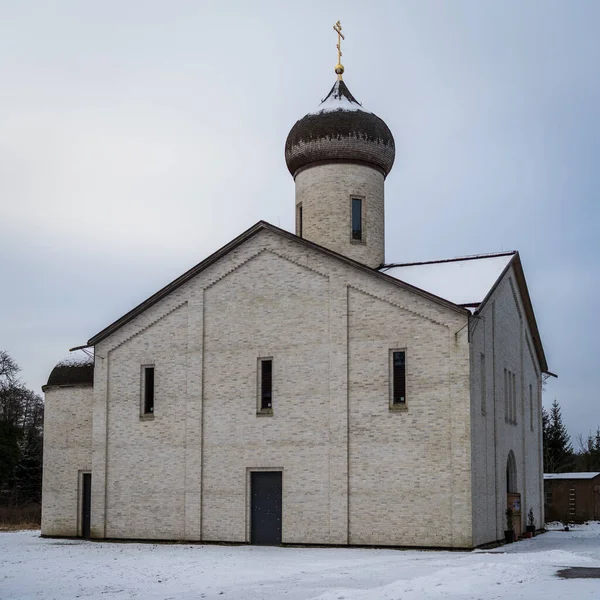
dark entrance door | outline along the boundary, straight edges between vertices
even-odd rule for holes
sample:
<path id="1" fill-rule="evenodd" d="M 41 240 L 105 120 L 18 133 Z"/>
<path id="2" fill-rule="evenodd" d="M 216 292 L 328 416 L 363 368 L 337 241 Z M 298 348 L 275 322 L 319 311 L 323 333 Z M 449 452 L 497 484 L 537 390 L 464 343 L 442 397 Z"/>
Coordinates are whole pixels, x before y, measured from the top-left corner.
<path id="1" fill-rule="evenodd" d="M 280 545 L 282 540 L 282 475 L 281 471 L 251 472 L 251 543 L 265 545 Z"/>
<path id="2" fill-rule="evenodd" d="M 90 538 L 91 507 L 91 473 L 84 473 L 82 476 L 82 508 L 81 521 L 82 525 L 81 529 L 83 538 Z"/>

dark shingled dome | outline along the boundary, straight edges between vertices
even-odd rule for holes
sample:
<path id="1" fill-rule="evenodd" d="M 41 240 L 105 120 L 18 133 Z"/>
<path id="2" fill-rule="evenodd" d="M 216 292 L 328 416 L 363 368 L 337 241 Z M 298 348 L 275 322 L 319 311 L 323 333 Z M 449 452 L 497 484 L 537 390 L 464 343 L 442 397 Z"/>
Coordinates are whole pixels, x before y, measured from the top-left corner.
<path id="1" fill-rule="evenodd" d="M 94 374 L 94 363 L 92 358 L 88 358 L 81 360 L 74 360 L 62 361 L 57 364 L 52 371 L 47 382 L 47 386 L 74 385 L 93 384 Z"/>
<path id="2" fill-rule="evenodd" d="M 300 169 L 314 163 L 323 161 L 332 162 L 359 162 L 371 164 L 383 172 L 384 176 L 388 175 L 393 165 L 395 157 L 395 146 L 392 134 L 384 121 L 372 113 L 365 111 L 352 95 L 343 81 L 337 81 L 327 96 L 314 113 L 309 113 L 293 126 L 286 141 L 285 150 L 285 159 L 290 172 L 294 177 Z"/>

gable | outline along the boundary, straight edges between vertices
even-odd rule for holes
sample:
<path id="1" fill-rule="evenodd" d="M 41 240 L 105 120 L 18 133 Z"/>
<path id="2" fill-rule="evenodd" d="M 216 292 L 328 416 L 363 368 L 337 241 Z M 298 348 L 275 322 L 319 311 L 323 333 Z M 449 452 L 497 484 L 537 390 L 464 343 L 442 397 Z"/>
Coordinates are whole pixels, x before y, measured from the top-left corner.
<path id="1" fill-rule="evenodd" d="M 522 265 L 519 254 L 520 253 L 516 252 L 503 272 L 475 312 L 475 315 L 479 314 L 490 300 L 498 287 L 511 269 L 515 279 L 510 278 L 510 283 L 513 295 L 517 304 L 518 311 L 522 311 L 517 299 L 517 295 L 520 299 L 522 304 L 523 312 L 520 316 L 525 318 L 530 333 L 532 342 L 542 373 L 553 374 L 548 371 L 548 366 L 530 296 L 528 290 Z"/>
<path id="2" fill-rule="evenodd" d="M 89 339 L 88 346 L 94 346 L 114 333 L 153 306 L 176 291 L 182 286 L 247 242 L 260 232 L 266 230 L 281 237 L 311 249 L 378 279 L 391 283 L 395 286 L 408 290 L 417 295 L 428 299 L 436 304 L 459 314 L 467 315 L 468 311 L 452 302 L 367 266 L 265 222 L 261 221 L 170 283 L 107 327 Z"/>
<path id="3" fill-rule="evenodd" d="M 523 314 L 519 315 L 525 318 L 531 335 L 533 347 L 543 373 L 549 371 L 519 255 L 516 251 L 470 256 L 443 260 L 386 265 L 381 269 L 385 273 L 444 298 L 460 306 L 471 309 L 475 317 L 481 312 L 511 267 L 514 272 L 514 283 L 511 278 L 512 294 L 520 297 L 523 307 Z M 516 309 L 521 312 L 518 300 Z"/>
<path id="4" fill-rule="evenodd" d="M 205 337 L 214 347 L 231 348 L 238 345 L 247 348 L 257 346 L 267 349 L 279 344 L 283 334 L 290 346 L 301 340 L 311 339 L 315 344 L 322 343 L 321 332 L 327 332 L 329 325 L 329 278 L 323 274 L 299 264 L 269 249 L 264 249 L 255 254 L 222 277 L 204 288 Z"/>

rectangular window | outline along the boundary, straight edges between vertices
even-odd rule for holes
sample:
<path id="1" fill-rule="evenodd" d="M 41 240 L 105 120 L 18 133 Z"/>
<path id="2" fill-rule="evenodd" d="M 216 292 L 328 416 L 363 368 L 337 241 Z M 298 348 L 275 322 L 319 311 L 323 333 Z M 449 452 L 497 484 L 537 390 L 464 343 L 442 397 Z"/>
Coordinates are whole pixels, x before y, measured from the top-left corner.
<path id="1" fill-rule="evenodd" d="M 512 378 L 512 374 L 510 370 L 507 371 L 509 397 L 508 395 L 509 405 L 509 423 L 513 423 L 513 393 Z"/>
<path id="2" fill-rule="evenodd" d="M 362 241 L 363 237 L 362 210 L 362 199 L 358 198 L 352 198 L 352 240 Z"/>
<path id="3" fill-rule="evenodd" d="M 517 398 L 516 375 L 508 369 L 504 369 L 504 384 L 505 406 L 505 422 L 512 424 L 517 424 Z"/>
<path id="4" fill-rule="evenodd" d="M 512 416 L 513 418 L 512 423 L 515 424 L 517 423 L 517 406 L 516 381 L 516 377 L 514 373 L 512 375 L 512 397 L 513 405 Z"/>
<path id="5" fill-rule="evenodd" d="M 391 390 L 392 394 L 391 402 L 392 406 L 401 407 L 406 406 L 406 362 L 405 351 L 394 350 L 391 354 L 392 380 Z"/>
<path id="6" fill-rule="evenodd" d="M 553 498 L 553 494 L 551 490 L 545 492 L 545 502 L 546 506 L 551 506 L 552 504 Z"/>
<path id="7" fill-rule="evenodd" d="M 297 235 L 302 238 L 303 232 L 303 217 L 302 204 L 298 204 L 297 207 Z"/>
<path id="8" fill-rule="evenodd" d="M 533 395 L 533 391 L 532 384 L 529 384 L 529 394 L 530 416 L 530 429 L 533 433 L 534 429 L 534 416 Z"/>
<path id="9" fill-rule="evenodd" d="M 508 372 L 506 368 L 504 370 L 504 390 L 505 412 L 505 422 L 509 422 L 509 400 L 508 377 Z"/>
<path id="10" fill-rule="evenodd" d="M 143 415 L 152 415 L 154 412 L 155 380 L 155 371 L 154 366 L 146 366 L 142 368 L 143 378 Z"/>
<path id="11" fill-rule="evenodd" d="M 262 411 L 272 411 L 272 362 L 274 361 L 270 358 L 259 359 L 259 409 Z"/>
<path id="12" fill-rule="evenodd" d="M 485 355 L 481 352 L 480 359 L 480 368 L 481 390 L 481 409 L 482 415 L 486 416 L 486 378 L 485 359 Z"/>

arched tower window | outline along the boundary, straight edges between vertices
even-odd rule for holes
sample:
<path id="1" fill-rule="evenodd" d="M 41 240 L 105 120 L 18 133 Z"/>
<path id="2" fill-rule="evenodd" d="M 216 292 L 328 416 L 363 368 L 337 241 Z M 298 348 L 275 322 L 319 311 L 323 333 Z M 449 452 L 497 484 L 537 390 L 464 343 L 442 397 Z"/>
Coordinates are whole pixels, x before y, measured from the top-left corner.
<path id="1" fill-rule="evenodd" d="M 517 470 L 515 457 L 513 451 L 511 450 L 508 456 L 506 471 L 506 475 L 507 493 L 517 493 Z"/>

